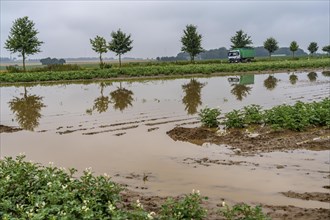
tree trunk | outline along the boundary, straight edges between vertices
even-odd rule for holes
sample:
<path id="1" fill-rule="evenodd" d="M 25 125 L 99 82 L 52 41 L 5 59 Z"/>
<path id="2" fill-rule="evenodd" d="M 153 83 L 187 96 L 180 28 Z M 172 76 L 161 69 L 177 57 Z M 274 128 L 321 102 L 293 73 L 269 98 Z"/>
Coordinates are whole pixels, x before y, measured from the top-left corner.
<path id="1" fill-rule="evenodd" d="M 119 68 L 121 68 L 121 54 L 119 54 Z"/>
<path id="2" fill-rule="evenodd" d="M 103 66 L 102 54 L 101 52 L 99 57 L 100 61 L 100 67 L 102 70 Z"/>
<path id="3" fill-rule="evenodd" d="M 269 59 L 271 59 L 271 53 L 269 53 Z"/>
<path id="4" fill-rule="evenodd" d="M 26 72 L 25 61 L 25 53 L 23 50 L 22 54 L 23 60 L 23 71 Z"/>
<path id="5" fill-rule="evenodd" d="M 194 56 L 191 55 L 190 57 L 191 59 L 191 63 L 195 62 L 194 61 Z"/>

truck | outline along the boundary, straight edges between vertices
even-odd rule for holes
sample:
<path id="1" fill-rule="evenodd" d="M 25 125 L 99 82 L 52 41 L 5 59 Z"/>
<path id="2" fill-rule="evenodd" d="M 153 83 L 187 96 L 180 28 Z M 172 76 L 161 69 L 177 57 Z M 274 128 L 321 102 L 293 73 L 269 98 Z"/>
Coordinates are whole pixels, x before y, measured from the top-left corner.
<path id="1" fill-rule="evenodd" d="M 255 56 L 255 49 L 253 48 L 234 48 L 228 52 L 228 59 L 230 63 L 246 62 L 250 62 Z"/>

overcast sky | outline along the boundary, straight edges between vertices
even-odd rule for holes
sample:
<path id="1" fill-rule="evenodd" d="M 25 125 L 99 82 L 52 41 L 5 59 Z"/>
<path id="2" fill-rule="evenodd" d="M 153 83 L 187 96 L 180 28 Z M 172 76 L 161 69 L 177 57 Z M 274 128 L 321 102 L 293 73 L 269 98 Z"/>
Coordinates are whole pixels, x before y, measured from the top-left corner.
<path id="1" fill-rule="evenodd" d="M 130 57 L 155 58 L 159 56 L 175 56 L 181 49 L 180 39 L 183 34 L 183 30 L 187 24 L 197 25 L 199 33 L 203 35 L 202 45 L 204 49 L 212 49 L 230 46 L 230 38 L 240 29 L 252 37 L 253 46 L 261 46 L 267 37 L 274 37 L 279 42 L 279 46 L 288 46 L 292 40 L 296 40 L 301 48 L 307 51 L 308 44 L 313 41 L 318 43 L 320 53 L 323 46 L 330 44 L 330 0 L 302 0 L 298 1 L 282 0 L 272 1 L 268 0 L 250 1 L 246 0 L 240 1 L 235 0 L 227 1 L 108 1 L 49 1 L 27 1 L 1 0 L 1 57 L 9 57 L 10 53 L 3 48 L 14 20 L 27 15 L 34 22 L 36 28 L 39 32 L 38 36 L 44 43 L 41 48 L 42 52 L 27 58 L 37 58 L 54 57 L 58 58 L 77 57 L 97 57 L 97 55 L 91 48 L 89 40 L 97 35 L 105 37 L 109 42 L 111 32 L 120 29 L 126 33 L 131 34 L 133 41 L 133 50 L 124 55 Z M 115 57 L 114 53 L 108 52 L 105 57 Z M 17 57 L 16 53 L 13 57 Z"/>

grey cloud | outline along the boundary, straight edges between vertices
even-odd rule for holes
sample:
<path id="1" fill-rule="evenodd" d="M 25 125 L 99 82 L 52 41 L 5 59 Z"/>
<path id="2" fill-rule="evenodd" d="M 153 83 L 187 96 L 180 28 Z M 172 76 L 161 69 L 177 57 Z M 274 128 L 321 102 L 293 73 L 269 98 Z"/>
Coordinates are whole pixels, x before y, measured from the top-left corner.
<path id="1" fill-rule="evenodd" d="M 280 46 L 287 46 L 293 39 L 305 50 L 309 42 L 316 41 L 321 46 L 329 43 L 329 1 L 310 1 L 68 1 L 1 1 L 1 44 L 2 49 L 7 36 L 13 20 L 26 15 L 35 22 L 40 33 L 39 36 L 45 43 L 42 48 L 43 52 L 33 57 L 66 57 L 97 56 L 90 48 L 89 39 L 101 35 L 110 41 L 110 32 L 120 28 L 125 32 L 132 35 L 134 49 L 126 56 L 143 57 L 170 56 L 180 52 L 181 46 L 180 39 L 186 24 L 193 24 L 198 26 L 198 30 L 203 36 L 203 45 L 205 49 L 219 48 L 223 46 L 230 47 L 230 37 L 234 35 L 237 30 L 242 29 L 251 36 L 255 46 L 262 45 L 264 40 L 273 35 L 279 42 Z M 9 56 L 8 52 L 1 49 L 1 56 Z M 112 52 L 105 56 L 115 56 Z"/>

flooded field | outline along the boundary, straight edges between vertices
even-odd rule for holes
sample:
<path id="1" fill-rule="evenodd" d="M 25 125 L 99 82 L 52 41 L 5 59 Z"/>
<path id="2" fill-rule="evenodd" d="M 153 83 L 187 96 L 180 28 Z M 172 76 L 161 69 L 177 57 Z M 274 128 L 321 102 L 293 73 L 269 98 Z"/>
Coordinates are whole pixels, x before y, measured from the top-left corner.
<path id="1" fill-rule="evenodd" d="M 304 208 L 329 208 L 329 201 L 305 200 L 285 195 L 290 190 L 298 193 L 313 192 L 328 193 L 330 172 L 329 167 L 329 151 L 317 151 L 299 150 L 256 154 L 249 156 L 241 156 L 236 154 L 226 145 L 205 144 L 201 146 L 172 139 L 165 133 L 177 126 L 188 127 L 196 127 L 200 125 L 197 113 L 202 106 L 219 107 L 223 113 L 251 104 L 260 104 L 264 109 L 283 103 L 292 104 L 299 100 L 308 102 L 317 101 L 329 96 L 330 86 L 330 78 L 320 72 L 311 73 L 299 72 L 295 73 L 284 73 L 185 79 L 130 81 L 115 82 L 109 81 L 82 83 L 19 86 L 1 86 L 1 125 L 18 127 L 23 129 L 12 133 L 1 133 L 1 157 L 18 155 L 23 152 L 27 155 L 27 159 L 46 164 L 50 161 L 60 167 L 74 167 L 80 170 L 91 167 L 96 174 L 109 173 L 116 182 L 126 184 L 130 189 L 150 195 L 173 196 L 191 192 L 192 189 L 198 189 L 212 201 L 219 202 L 223 199 L 231 203 L 241 202 L 258 203 L 273 205 L 292 205 Z"/>

